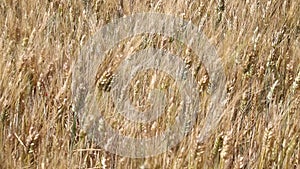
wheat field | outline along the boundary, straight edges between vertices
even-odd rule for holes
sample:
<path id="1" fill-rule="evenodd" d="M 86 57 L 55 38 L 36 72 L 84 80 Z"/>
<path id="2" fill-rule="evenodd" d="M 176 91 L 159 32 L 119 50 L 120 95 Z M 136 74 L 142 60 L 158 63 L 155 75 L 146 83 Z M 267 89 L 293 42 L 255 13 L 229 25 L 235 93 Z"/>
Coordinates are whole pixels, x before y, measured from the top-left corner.
<path id="1" fill-rule="evenodd" d="M 300 90 L 300 0 L 240 0 L 177 0 L 173 1 L 153 0 L 84 0 L 77 1 L 60 0 L 0 0 L 0 147 L 0 168 L 6 169 L 15 168 L 121 168 L 154 168 L 158 169 L 181 168 L 191 169 L 202 168 L 287 168 L 300 168 Z M 74 111 L 71 87 L 72 83 L 72 69 L 83 46 L 102 26 L 117 18 L 143 12 L 154 12 L 175 15 L 200 26 L 210 43 L 215 46 L 224 66 L 227 82 L 226 87 L 226 106 L 217 127 L 202 141 L 197 140 L 202 125 L 197 121 L 190 133 L 176 146 L 164 153 L 148 158 L 131 158 L 115 155 L 104 150 L 90 139 L 81 128 L 78 114 Z M 177 42 L 171 42 L 159 36 L 141 35 L 123 42 L 123 48 L 117 47 L 109 55 L 112 59 L 120 52 L 130 54 L 130 49 L 139 50 L 142 38 L 150 39 L 146 46 L 162 47 L 180 53 L 187 66 L 198 64 L 184 51 L 176 51 Z M 210 97 L 208 93 L 209 78 L 204 66 L 200 65 L 196 75 L 203 112 L 199 112 L 199 118 L 205 117 L 205 108 Z M 110 89 L 106 82 L 110 79 L 110 71 L 114 70 L 114 66 L 107 62 L 106 67 L 99 68 L 99 75 L 96 79 L 100 93 Z M 156 133 L 147 126 L 133 126 L 122 129 L 124 134 L 142 137 Z M 165 124 L 174 117 L 168 119 L 160 119 L 158 131 L 166 128 Z M 149 80 L 142 75 L 135 78 L 143 80 L 146 86 Z M 141 85 L 135 85 L 136 90 L 147 88 Z M 112 125 L 120 122 L 108 119 Z M 155 72 L 149 72 L 147 76 L 152 77 Z M 177 105 L 179 97 L 172 100 Z M 161 77 L 156 84 L 164 81 Z"/>

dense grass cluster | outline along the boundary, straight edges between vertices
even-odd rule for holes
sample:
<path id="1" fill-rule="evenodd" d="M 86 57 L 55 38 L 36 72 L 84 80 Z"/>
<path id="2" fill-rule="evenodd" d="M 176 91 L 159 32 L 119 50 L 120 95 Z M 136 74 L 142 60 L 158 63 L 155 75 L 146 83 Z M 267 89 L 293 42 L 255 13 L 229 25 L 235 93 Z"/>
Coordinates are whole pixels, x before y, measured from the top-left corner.
<path id="1" fill-rule="evenodd" d="M 246 0 L 242 1 L 206 0 L 178 0 L 174 1 L 150 0 L 82 0 L 78 1 L 40 0 L 0 0 L 0 152 L 0 168 L 145 168 L 282 168 L 296 168 L 300 166 L 300 125 L 298 121 L 300 117 L 300 0 Z M 111 154 L 103 150 L 89 139 L 81 129 L 76 112 L 72 108 L 72 66 L 76 61 L 81 49 L 92 35 L 103 25 L 116 18 L 140 12 L 157 12 L 175 15 L 185 19 L 200 27 L 212 44 L 216 46 L 218 54 L 223 61 L 228 82 L 224 88 L 227 92 L 227 103 L 218 126 L 204 141 L 199 142 L 198 137 L 202 122 L 197 122 L 190 134 L 177 146 L 166 152 L 155 157 L 140 159 L 132 159 Z M 179 42 L 172 42 L 164 37 L 145 34 L 128 40 L 108 54 L 110 58 L 116 57 L 118 53 L 129 54 L 141 48 L 147 39 L 146 46 L 169 49 L 180 54 L 188 67 L 199 65 L 195 76 L 199 86 L 199 93 L 202 101 L 199 119 L 204 119 L 209 96 L 206 91 L 209 85 L 209 79 L 204 67 L 192 58 L 188 48 L 178 51 Z M 153 130 L 148 126 L 133 126 L 123 129 L 124 133 L 145 136 L 164 129 L 164 125 L 169 119 L 161 119 L 157 128 Z M 99 68 L 98 86 L 101 92 L 107 92 L 108 88 L 105 83 L 115 68 L 108 63 L 105 68 Z M 138 91 L 146 87 L 141 84 L 133 84 L 132 91 Z M 163 80 L 163 74 L 154 85 L 167 85 Z M 149 80 L 141 75 L 140 80 L 147 83 L 154 73 L 148 74 Z M 178 98 L 173 98 L 174 104 L 179 104 Z M 112 120 L 112 124 L 120 124 L 116 121 Z"/>

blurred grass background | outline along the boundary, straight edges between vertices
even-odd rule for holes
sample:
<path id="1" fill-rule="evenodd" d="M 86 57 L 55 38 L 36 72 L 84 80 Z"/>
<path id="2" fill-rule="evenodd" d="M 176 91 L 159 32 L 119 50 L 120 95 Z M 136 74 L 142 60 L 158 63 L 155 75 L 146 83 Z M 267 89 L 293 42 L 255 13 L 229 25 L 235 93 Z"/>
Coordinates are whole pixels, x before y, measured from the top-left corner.
<path id="1" fill-rule="evenodd" d="M 87 0 L 76 1 L 66 0 L 62 1 L 56 0 L 0 0 L 0 101 L 0 168 L 158 168 L 289 168 L 299 168 L 300 158 L 299 140 L 300 98 L 299 90 L 300 80 L 300 0 L 246 0 L 242 1 L 206 0 L 197 1 L 189 0 L 164 1 L 160 0 Z M 72 68 L 83 44 L 103 25 L 114 19 L 139 12 L 158 12 L 179 16 L 199 26 L 215 47 L 223 61 L 228 81 L 227 89 L 227 101 L 226 110 L 218 127 L 204 142 L 197 142 L 197 137 L 202 126 L 195 125 L 189 136 L 182 141 L 178 146 L 159 156 L 142 159 L 133 159 L 117 156 L 104 151 L 86 138 L 80 131 L 80 125 L 72 109 L 71 82 Z M 199 93 L 204 93 L 208 84 L 205 76 L 205 71 L 201 70 L 199 76 Z M 159 46 L 165 39 L 153 36 L 150 45 Z M 127 46 L 131 46 L 134 42 L 128 42 Z M 210 97 L 202 94 L 203 98 Z M 198 64 L 192 62 L 186 64 Z"/>

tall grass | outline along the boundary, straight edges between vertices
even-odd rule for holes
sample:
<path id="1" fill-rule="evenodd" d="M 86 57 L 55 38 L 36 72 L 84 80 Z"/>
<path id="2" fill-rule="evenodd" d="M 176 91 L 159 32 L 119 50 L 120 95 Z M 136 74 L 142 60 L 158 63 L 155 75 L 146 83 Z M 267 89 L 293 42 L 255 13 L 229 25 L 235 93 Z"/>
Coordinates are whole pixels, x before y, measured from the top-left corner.
<path id="1" fill-rule="evenodd" d="M 207 0 L 200 1 L 186 0 L 169 1 L 153 0 L 98 0 L 66 1 L 50 0 L 46 1 L 36 0 L 1 0 L 0 5 L 0 139 L 0 168 L 296 168 L 300 166 L 300 144 L 299 140 L 300 128 L 298 121 L 300 117 L 300 13 L 300 0 L 280 0 L 276 1 L 266 0 L 241 1 Z M 201 142 L 197 141 L 201 126 L 198 122 L 189 135 L 178 146 L 158 156 L 144 159 L 132 159 L 119 156 L 106 152 L 89 140 L 80 129 L 76 113 L 72 108 L 71 84 L 72 67 L 83 45 L 100 27 L 113 19 L 139 12 L 158 12 L 176 15 L 192 21 L 195 25 L 199 25 L 212 44 L 216 46 L 225 66 L 228 82 L 227 89 L 227 104 L 221 122 L 208 138 Z M 209 97 L 206 93 L 208 82 L 204 67 L 192 60 L 186 64 L 200 65 L 197 77 L 204 108 Z M 151 37 L 144 36 L 124 42 L 125 51 L 133 45 L 140 46 L 139 38 L 152 38 L 147 46 L 164 46 L 166 40 L 159 36 Z M 165 47 L 175 51 L 173 44 L 167 42 Z M 205 110 L 199 114 L 200 118 L 205 115 Z M 186 52 L 182 57 L 189 58 Z M 115 57 L 116 53 L 112 53 L 110 57 Z"/>

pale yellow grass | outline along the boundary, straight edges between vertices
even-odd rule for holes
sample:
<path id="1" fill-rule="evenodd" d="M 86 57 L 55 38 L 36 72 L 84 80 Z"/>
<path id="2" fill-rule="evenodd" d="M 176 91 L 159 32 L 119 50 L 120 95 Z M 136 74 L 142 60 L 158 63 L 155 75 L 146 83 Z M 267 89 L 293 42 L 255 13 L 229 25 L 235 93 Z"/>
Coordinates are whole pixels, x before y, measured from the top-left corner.
<path id="1" fill-rule="evenodd" d="M 84 0 L 80 1 L 36 0 L 1 0 L 0 5 L 0 149 L 0 168 L 190 168 L 296 168 L 300 166 L 300 144 L 299 140 L 300 98 L 300 0 L 280 0 L 276 1 L 266 0 L 241 1 L 205 0 L 201 1 L 185 0 L 170 1 L 152 0 Z M 203 142 L 196 142 L 201 127 L 198 122 L 189 135 L 178 146 L 163 154 L 147 159 L 133 159 L 117 156 L 104 151 L 90 142 L 80 130 L 76 113 L 72 111 L 71 81 L 72 67 L 83 45 L 100 27 L 113 19 L 139 12 L 158 12 L 176 15 L 199 25 L 212 44 L 216 46 L 225 67 L 228 81 L 227 90 L 228 100 L 223 117 L 217 129 Z M 198 77 L 203 102 L 202 106 L 205 107 L 207 81 L 201 79 L 206 73 L 201 67 Z M 164 40 L 157 36 L 149 45 L 159 45 Z M 167 44 L 167 48 L 173 49 L 172 44 Z M 204 111 L 198 115 L 203 116 Z"/>

